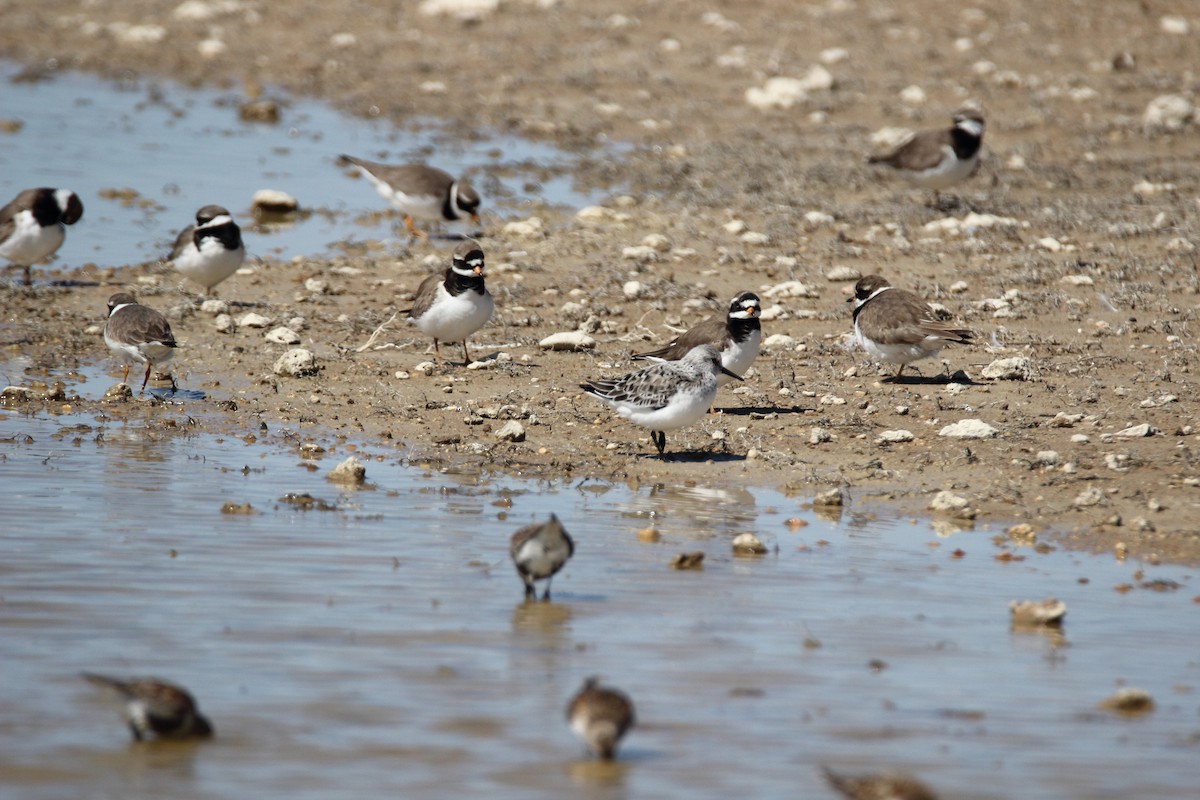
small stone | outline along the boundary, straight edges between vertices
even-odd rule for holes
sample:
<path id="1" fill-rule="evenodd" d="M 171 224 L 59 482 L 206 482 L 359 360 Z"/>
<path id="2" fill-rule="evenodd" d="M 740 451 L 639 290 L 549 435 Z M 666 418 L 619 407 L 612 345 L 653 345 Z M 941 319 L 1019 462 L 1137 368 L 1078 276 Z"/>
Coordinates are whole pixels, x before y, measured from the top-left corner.
<path id="1" fill-rule="evenodd" d="M 815 298 L 819 296 L 819 292 L 813 287 L 796 280 L 792 280 L 777 284 L 765 290 L 764 294 L 769 297 L 774 298 Z"/>
<path id="2" fill-rule="evenodd" d="M 846 498 L 845 491 L 842 487 L 838 487 L 822 492 L 815 496 L 812 502 L 813 507 L 840 507 L 844 506 Z"/>
<path id="3" fill-rule="evenodd" d="M 770 243 L 770 237 L 764 233 L 752 231 L 746 231 L 739 238 L 740 241 L 749 245 L 764 246 Z"/>
<path id="4" fill-rule="evenodd" d="M 631 246 L 622 248 L 622 258 L 639 262 L 640 263 L 651 263 L 657 261 L 660 256 L 659 252 L 655 248 L 643 245 Z"/>
<path id="5" fill-rule="evenodd" d="M 761 555 L 767 553 L 767 547 L 763 544 L 759 538 L 752 533 L 747 532 L 736 535 L 732 542 L 732 548 L 735 555 Z"/>
<path id="6" fill-rule="evenodd" d="M 686 553 L 680 553 L 674 556 L 669 564 L 672 569 L 681 570 L 695 570 L 702 569 L 705 555 L 702 551 L 695 551 Z"/>
<path id="7" fill-rule="evenodd" d="M 761 346 L 764 351 L 782 350 L 792 350 L 796 345 L 796 340 L 791 336 L 784 334 L 773 334 L 762 341 Z"/>
<path id="8" fill-rule="evenodd" d="M 1033 526 L 1027 523 L 1020 523 L 1009 528 L 1008 535 L 1011 540 L 1020 544 L 1029 545 L 1033 544 L 1036 540 L 1037 536 Z"/>
<path id="9" fill-rule="evenodd" d="M 251 209 L 256 218 L 268 218 L 274 216 L 280 216 L 285 217 L 294 213 L 300 208 L 296 198 L 284 191 L 272 189 L 262 189 L 255 192 L 251 201 Z"/>
<path id="10" fill-rule="evenodd" d="M 543 228 L 543 220 L 539 217 L 534 216 L 524 220 L 513 221 L 506 224 L 503 229 L 504 234 L 510 236 L 528 238 L 541 238 L 545 235 Z"/>
<path id="11" fill-rule="evenodd" d="M 825 274 L 826 279 L 832 282 L 851 282 L 856 281 L 862 277 L 861 271 L 856 268 L 844 265 L 831 267 Z"/>
<path id="12" fill-rule="evenodd" d="M 1034 460 L 1037 465 L 1052 467 L 1057 465 L 1060 460 L 1060 454 L 1054 450 L 1044 450 L 1037 453 Z"/>
<path id="13" fill-rule="evenodd" d="M 1182 36 L 1187 35 L 1190 31 L 1190 25 L 1187 18 L 1180 16 L 1168 15 L 1160 18 L 1159 23 L 1159 30 L 1165 34 Z"/>
<path id="14" fill-rule="evenodd" d="M 1148 423 L 1144 423 L 1123 429 L 1114 433 L 1113 436 L 1123 438 L 1142 438 L 1152 436 L 1162 432 Z"/>
<path id="15" fill-rule="evenodd" d="M 671 245 L 670 241 L 664 234 L 652 233 L 644 237 L 641 243 L 644 246 L 660 252 L 665 252 L 671 249 Z"/>
<path id="16" fill-rule="evenodd" d="M 231 306 L 227 301 L 216 298 L 209 298 L 202 302 L 200 308 L 201 312 L 214 315 L 227 314 L 230 310 Z"/>
<path id="17" fill-rule="evenodd" d="M 814 210 L 804 213 L 804 219 L 807 226 L 811 229 L 830 226 L 834 224 L 835 220 L 833 216 L 824 212 Z"/>
<path id="18" fill-rule="evenodd" d="M 921 87 L 914 85 L 910 85 L 901 91 L 899 95 L 901 101 L 909 105 L 921 105 L 925 103 L 927 99 L 927 95 Z"/>
<path id="19" fill-rule="evenodd" d="M 1103 491 L 1096 487 L 1090 487 L 1079 493 L 1073 501 L 1072 505 L 1078 508 L 1092 507 L 1098 505 L 1104 501 L 1104 495 Z"/>
<path id="20" fill-rule="evenodd" d="M 1057 253 L 1062 251 L 1063 247 L 1062 243 L 1057 239 L 1053 237 L 1044 237 L 1037 240 L 1037 244 L 1043 249 L 1053 253 Z"/>
<path id="21" fill-rule="evenodd" d="M 762 87 L 749 87 L 744 94 L 745 101 L 754 108 L 765 111 L 775 108 L 788 109 L 799 103 L 806 101 L 809 93 L 804 89 L 804 83 L 799 79 L 781 76 L 775 76 L 768 79 Z"/>
<path id="22" fill-rule="evenodd" d="M 296 348 L 286 352 L 276 360 L 273 366 L 273 372 L 278 375 L 283 375 L 295 377 L 303 377 L 317 374 L 318 370 L 316 357 L 311 351 L 301 348 Z"/>
<path id="23" fill-rule="evenodd" d="M 248 515 L 256 513 L 251 504 L 247 502 L 239 504 L 232 501 L 227 501 L 221 506 L 220 513 L 230 515 Z"/>
<path id="24" fill-rule="evenodd" d="M 582 331 L 570 331 L 552 334 L 542 339 L 538 344 L 542 349 L 554 351 L 582 351 L 591 349 L 596 346 L 596 340 Z"/>
<path id="25" fill-rule="evenodd" d="M 1101 708 L 1123 714 L 1132 715 L 1147 713 L 1153 710 L 1154 704 L 1152 697 L 1147 691 L 1136 688 L 1127 687 L 1119 690 L 1100 703 Z"/>
<path id="26" fill-rule="evenodd" d="M 1060 627 L 1067 611 L 1066 604 L 1052 597 L 1041 601 L 1011 601 L 1010 606 L 1011 623 L 1014 628 L 1027 627 L 1047 626 Z"/>
<path id="27" fill-rule="evenodd" d="M 576 219 L 583 222 L 599 222 L 610 221 L 614 219 L 616 214 L 613 210 L 603 206 L 595 205 L 582 207 L 576 214 Z"/>
<path id="28" fill-rule="evenodd" d="M 815 445 L 826 443 L 832 440 L 832 433 L 827 429 L 819 427 L 814 427 L 810 430 L 809 443 Z"/>
<path id="29" fill-rule="evenodd" d="M 331 482 L 347 484 L 360 484 L 364 482 L 366 474 L 366 468 L 356 456 L 351 455 L 332 469 L 326 477 Z"/>
<path id="30" fill-rule="evenodd" d="M 254 312 L 248 312 L 237 321 L 238 327 L 260 328 L 264 328 L 270 325 L 272 320 L 269 318 Z"/>
<path id="31" fill-rule="evenodd" d="M 132 397 L 132 391 L 130 386 L 125 383 L 114 384 L 105 391 L 105 399 L 115 399 L 124 400 Z"/>
<path id="32" fill-rule="evenodd" d="M 931 500 L 929 507 L 933 511 L 945 513 L 960 519 L 974 519 L 976 515 L 975 509 L 970 508 L 968 499 L 948 491 L 939 491 Z"/>
<path id="33" fill-rule="evenodd" d="M 1022 356 L 1008 358 L 996 359 L 983 368 L 982 373 L 983 377 L 995 380 L 1007 380 L 1028 381 L 1032 376 L 1032 365 L 1029 358 Z"/>
<path id="34" fill-rule="evenodd" d="M 1160 132 L 1174 133 L 1181 130 L 1194 120 L 1195 108 L 1189 99 L 1180 95 L 1163 95 L 1152 100 L 1144 111 L 1142 120 L 1144 129 L 1149 133 Z"/>
<path id="35" fill-rule="evenodd" d="M 232 316 L 226 313 L 222 313 L 217 316 L 214 321 L 214 327 L 218 333 L 231 333 L 236 330 L 236 326 Z"/>
<path id="36" fill-rule="evenodd" d="M 653 527 L 647 527 L 637 531 L 636 535 L 640 541 L 650 543 L 655 543 L 661 540 L 661 534 L 659 530 Z"/>
<path id="37" fill-rule="evenodd" d="M 635 299 L 641 296 L 644 288 L 641 282 L 635 280 L 631 280 L 624 283 L 622 288 L 624 296 L 629 299 Z"/>
<path id="38" fill-rule="evenodd" d="M 321 295 L 330 293 L 330 285 L 326 280 L 310 278 L 305 281 L 305 290 L 315 295 Z"/>
<path id="39" fill-rule="evenodd" d="M 526 435 L 524 426 L 516 420 L 509 420 L 495 433 L 495 437 L 503 441 L 518 442 L 524 441 Z"/>
<path id="40" fill-rule="evenodd" d="M 992 438 L 998 434 L 998 430 L 979 419 L 966 419 L 946 426 L 940 430 L 938 435 L 950 438 L 969 439 L 979 439 Z"/>
<path id="41" fill-rule="evenodd" d="M 301 339 L 297 333 L 288 327 L 281 326 L 273 329 L 265 334 L 265 339 L 270 342 L 278 344 L 291 345 L 300 343 Z"/>
<path id="42" fill-rule="evenodd" d="M 894 444 L 914 441 L 915 436 L 912 432 L 904 429 L 898 429 L 894 430 L 889 430 L 881 432 L 876 439 L 876 444 Z"/>

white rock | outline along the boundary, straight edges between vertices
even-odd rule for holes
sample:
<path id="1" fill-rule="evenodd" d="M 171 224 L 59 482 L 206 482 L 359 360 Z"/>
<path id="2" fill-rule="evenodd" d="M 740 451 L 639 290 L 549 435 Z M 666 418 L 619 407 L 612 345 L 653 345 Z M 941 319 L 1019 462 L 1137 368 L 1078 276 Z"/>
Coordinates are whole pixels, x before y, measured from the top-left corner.
<path id="1" fill-rule="evenodd" d="M 543 224 L 543 220 L 539 217 L 534 216 L 524 220 L 513 221 L 506 224 L 503 229 L 503 233 L 510 236 L 528 238 L 540 238 L 544 236 Z"/>
<path id="2" fill-rule="evenodd" d="M 167 29 L 160 25 L 148 24 L 132 25 L 125 22 L 114 22 L 107 26 L 108 32 L 121 44 L 135 45 L 156 44 L 162 41 L 167 35 Z"/>
<path id="3" fill-rule="evenodd" d="M 222 313 L 217 315 L 214 321 L 215 330 L 220 333 L 231 333 L 236 330 L 236 326 L 232 317 L 226 313 Z"/>
<path id="4" fill-rule="evenodd" d="M 767 553 L 767 547 L 763 544 L 759 538 L 752 533 L 744 532 L 734 537 L 731 544 L 735 554 L 746 555 L 760 555 Z"/>
<path id="5" fill-rule="evenodd" d="M 1088 507 L 1097 505 L 1104 501 L 1104 495 L 1103 491 L 1096 487 L 1089 487 L 1080 493 L 1073 501 L 1073 505 L 1077 507 Z"/>
<path id="6" fill-rule="evenodd" d="M 241 0 L 186 0 L 173 9 L 172 16 L 176 19 L 186 21 L 206 21 L 221 15 L 235 13 L 246 8 L 246 3 Z"/>
<path id="7" fill-rule="evenodd" d="M 640 263 L 648 263 L 657 261 L 659 257 L 659 253 L 655 248 L 643 245 L 623 247 L 622 256 L 624 259 L 637 261 Z"/>
<path id="8" fill-rule="evenodd" d="M 212 59 L 222 55 L 229 49 L 223 40 L 212 38 L 208 38 L 202 40 L 197 43 L 197 52 L 203 57 L 207 59 Z"/>
<path id="9" fill-rule="evenodd" d="M 470 362 L 467 366 L 467 369 L 476 371 L 480 370 L 493 369 L 503 364 L 512 363 L 512 357 L 510 353 L 503 351 L 499 351 Z"/>
<path id="10" fill-rule="evenodd" d="M 938 435 L 950 438 L 971 439 L 982 439 L 997 436 L 998 430 L 979 419 L 965 419 L 946 426 L 940 430 Z"/>
<path id="11" fill-rule="evenodd" d="M 1143 125 L 1147 132 L 1177 132 L 1193 121 L 1195 114 L 1195 109 L 1191 101 L 1180 95 L 1162 95 L 1151 101 L 1145 110 L 1142 119 Z"/>
<path id="12" fill-rule="evenodd" d="M 794 280 L 780 283 L 766 289 L 764 294 L 770 298 L 791 297 L 795 297 L 814 298 L 820 296 L 814 288 L 799 281 Z"/>
<path id="13" fill-rule="evenodd" d="M 331 290 L 328 281 L 312 278 L 305 280 L 305 290 L 315 295 L 319 295 L 326 294 Z"/>
<path id="14" fill-rule="evenodd" d="M 831 268 L 825 274 L 826 279 L 832 282 L 851 282 L 856 281 L 863 276 L 860 271 L 856 268 L 844 265 L 839 265 Z"/>
<path id="15" fill-rule="evenodd" d="M 1073 286 L 1090 286 L 1094 285 L 1094 281 L 1092 277 L 1085 275 L 1065 275 L 1060 280 L 1061 283 Z"/>
<path id="16" fill-rule="evenodd" d="M 468 21 L 478 20 L 497 11 L 500 6 L 500 0 L 424 0 L 418 7 L 419 13 L 427 16 L 444 15 L 453 16 L 461 20 Z"/>
<path id="17" fill-rule="evenodd" d="M 833 225 L 836 219 L 833 216 L 824 212 L 814 210 L 805 213 L 804 218 L 807 226 L 811 229 Z"/>
<path id="18" fill-rule="evenodd" d="M 983 377 L 995 380 L 1018 380 L 1022 381 L 1029 380 L 1032 376 L 1032 366 L 1029 358 L 1022 356 L 1007 358 L 997 359 L 988 364 L 982 371 Z"/>
<path id="19" fill-rule="evenodd" d="M 819 55 L 819 60 L 823 63 L 829 65 L 833 65 L 849 60 L 850 54 L 846 48 L 837 47 L 824 49 Z"/>
<path id="20" fill-rule="evenodd" d="M 300 343 L 301 339 L 297 333 L 288 327 L 280 326 L 271 330 L 265 334 L 265 339 L 270 342 L 278 344 L 289 345 Z"/>
<path id="21" fill-rule="evenodd" d="M 332 469 L 326 477 L 328 481 L 347 484 L 360 484 L 365 480 L 366 468 L 356 456 L 352 455 Z"/>
<path id="22" fill-rule="evenodd" d="M 253 210 L 276 214 L 284 214 L 297 211 L 299 207 L 298 200 L 290 194 L 281 190 L 271 189 L 260 189 L 255 192 L 251 201 L 251 206 Z"/>
<path id="23" fill-rule="evenodd" d="M 1057 253 L 1063 249 L 1062 243 L 1057 239 L 1053 237 L 1045 237 L 1038 239 L 1037 244 L 1042 248 L 1050 252 Z"/>
<path id="24" fill-rule="evenodd" d="M 671 245 L 670 241 L 664 234 L 652 233 L 644 237 L 641 243 L 644 246 L 660 252 L 665 252 L 671 249 Z"/>
<path id="25" fill-rule="evenodd" d="M 968 509 L 969 501 L 965 498 L 948 491 L 938 491 L 931 500 L 929 506 L 931 510 L 942 512 L 962 512 Z"/>
<path id="26" fill-rule="evenodd" d="M 779 320 L 787 317 L 787 310 L 781 305 L 777 303 L 762 309 L 759 315 L 760 320 L 764 321 Z"/>
<path id="27" fill-rule="evenodd" d="M 202 302 L 200 308 L 201 312 L 215 315 L 220 314 L 227 314 L 230 309 L 230 305 L 227 301 L 215 298 L 209 298 Z"/>
<path id="28" fill-rule="evenodd" d="M 503 441 L 520 442 L 525 440 L 526 434 L 524 426 L 516 420 L 509 420 L 495 433 L 495 437 Z"/>
<path id="29" fill-rule="evenodd" d="M 316 374 L 318 370 L 316 357 L 311 351 L 301 348 L 286 351 L 275 363 L 273 367 L 274 374 L 297 377 L 302 377 Z"/>
<path id="30" fill-rule="evenodd" d="M 889 430 L 881 432 L 877 437 L 876 442 L 882 444 L 891 444 L 909 442 L 913 441 L 915 437 L 911 431 L 903 429 L 898 429 L 894 430 Z"/>
<path id="31" fill-rule="evenodd" d="M 807 99 L 807 92 L 804 87 L 804 82 L 798 79 L 780 76 L 769 78 L 762 87 L 750 87 L 745 92 L 745 99 L 748 104 L 759 110 L 768 110 L 774 108 L 788 109 Z"/>
<path id="32" fill-rule="evenodd" d="M 358 40 L 355 34 L 348 32 L 341 32 L 333 34 L 330 38 L 330 45 L 336 48 L 343 49 L 352 48 L 358 44 Z"/>
<path id="33" fill-rule="evenodd" d="M 761 342 L 761 347 L 767 351 L 780 349 L 785 350 L 790 350 L 796 346 L 796 340 L 792 337 L 785 334 L 772 334 Z"/>
<path id="34" fill-rule="evenodd" d="M 260 328 L 264 328 L 268 326 L 272 323 L 271 319 L 262 315 L 252 312 L 248 312 L 237 321 L 238 327 Z"/>
<path id="35" fill-rule="evenodd" d="M 1153 436 L 1161 431 L 1147 423 L 1143 423 L 1135 426 L 1128 427 L 1114 433 L 1113 436 L 1124 438 L 1141 438 Z"/>
<path id="36" fill-rule="evenodd" d="M 739 240 L 746 244 L 758 246 L 763 246 L 769 244 L 770 240 L 768 235 L 764 233 L 751 231 L 747 231 L 740 236 Z"/>
<path id="37" fill-rule="evenodd" d="M 624 296 L 629 299 L 635 299 L 641 296 L 644 290 L 644 285 L 640 282 L 635 280 L 631 280 L 624 283 L 622 289 Z"/>
<path id="38" fill-rule="evenodd" d="M 818 65 L 814 65 L 809 70 L 800 80 L 800 85 L 803 91 L 810 92 L 826 91 L 832 89 L 834 85 L 834 77 L 825 67 Z"/>
<path id="39" fill-rule="evenodd" d="M 1134 194 L 1143 197 L 1153 197 L 1157 195 L 1174 192 L 1177 188 L 1176 184 L 1168 182 L 1153 182 L 1146 180 L 1142 180 L 1133 186 L 1132 190 Z"/>
<path id="40" fill-rule="evenodd" d="M 820 493 L 812 499 L 812 506 L 829 507 L 839 507 L 844 506 L 847 498 L 845 490 L 841 487 L 837 487 Z"/>
<path id="41" fill-rule="evenodd" d="M 1057 451 L 1051 450 L 1046 450 L 1037 452 L 1035 459 L 1035 463 L 1044 466 L 1056 466 L 1060 460 L 1060 455 Z"/>
<path id="42" fill-rule="evenodd" d="M 1162 16 L 1159 21 L 1159 28 L 1163 33 L 1171 35 L 1187 35 L 1190 31 L 1190 25 L 1187 19 L 1181 16 Z"/>
<path id="43" fill-rule="evenodd" d="M 832 441 L 832 434 L 828 429 L 819 427 L 814 427 L 810 429 L 809 443 L 814 445 L 826 443 Z"/>
<path id="44" fill-rule="evenodd" d="M 1184 254 L 1193 253 L 1196 249 L 1196 245 L 1188 239 L 1181 237 L 1177 237 L 1172 239 L 1167 243 L 1166 248 L 1168 252 Z"/>
<path id="45" fill-rule="evenodd" d="M 580 221 L 589 222 L 598 222 L 611 221 L 615 216 L 616 212 L 603 206 L 595 205 L 582 207 L 576 214 L 576 219 Z"/>
<path id="46" fill-rule="evenodd" d="M 722 226 L 725 231 L 732 235 L 738 235 L 746 231 L 747 227 L 746 223 L 739 219 L 735 219 L 726 223 Z"/>
<path id="47" fill-rule="evenodd" d="M 585 333 L 578 331 L 571 331 L 552 334 L 539 341 L 539 345 L 542 349 L 554 351 L 581 351 L 594 348 L 597 341 Z"/>
<path id="48" fill-rule="evenodd" d="M 927 95 L 921 87 L 914 85 L 910 85 L 901 91 L 899 95 L 901 101 L 909 105 L 921 105 L 925 103 L 927 99 Z"/>

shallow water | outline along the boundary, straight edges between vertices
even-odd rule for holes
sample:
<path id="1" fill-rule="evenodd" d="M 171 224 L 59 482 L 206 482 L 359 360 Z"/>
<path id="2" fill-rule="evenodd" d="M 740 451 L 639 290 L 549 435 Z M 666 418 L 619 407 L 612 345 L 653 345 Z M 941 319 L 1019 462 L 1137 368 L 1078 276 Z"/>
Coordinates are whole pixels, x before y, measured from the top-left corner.
<path id="1" fill-rule="evenodd" d="M 8 797 L 444 797 L 831 797 L 817 770 L 823 763 L 851 772 L 898 768 L 917 774 L 947 798 L 1179 798 L 1191 795 L 1200 740 L 1195 577 L 1187 568 L 1143 565 L 1061 551 L 1014 550 L 1025 559 L 1001 563 L 991 529 L 938 537 L 927 520 L 879 519 L 854 508 L 830 521 L 771 489 L 656 485 L 633 488 L 592 481 L 537 482 L 499 475 L 443 474 L 400 463 L 393 451 L 358 450 L 368 462 L 368 488 L 347 491 L 322 477 L 350 451 L 336 446 L 310 470 L 293 449 L 241 439 L 257 427 L 218 437 L 187 424 L 205 408 L 196 404 L 130 413 L 126 420 L 0 413 L 0 477 L 6 514 L 0 545 L 0 770 Z M 156 675 L 188 686 L 217 726 L 217 739 L 198 745 L 134 745 L 104 697 L 77 676 L 84 669 L 119 675 Z M 613 766 L 589 761 L 563 720 L 564 704 L 585 676 L 596 673 L 631 694 L 640 720 Z M 506 552 L 512 530 L 554 511 L 578 542 L 576 556 L 553 583 L 554 602 L 527 604 Z M 1007 603 L 1052 595 L 1070 606 L 1062 636 L 1010 631 Z M 1158 708 L 1142 718 L 1119 718 L 1095 706 L 1122 684 L 1151 691 Z M 728 542 L 742 531 L 754 531 L 772 550 L 761 558 L 734 558 Z M 312 493 L 337 509 L 304 511 L 278 500 L 287 492 Z M 703 571 L 668 570 L 671 555 L 693 549 L 707 553 Z M 253 505 L 253 515 L 221 514 L 229 500 Z M 662 532 L 661 543 L 642 542 L 635 533 L 650 525 Z M 1152 580 L 1177 582 L 1174 592 L 1139 587 Z M 72 388 L 91 396 L 103 380 Z"/>
<path id="2" fill-rule="evenodd" d="M 302 208 L 319 212 L 288 225 L 268 226 L 244 235 L 250 254 L 282 258 L 340 252 L 347 242 L 396 241 L 397 216 L 379 213 L 389 208 L 365 180 L 352 178 L 335 162 L 339 152 L 390 162 L 426 161 L 457 175 L 467 172 L 483 197 L 485 219 L 533 214 L 541 203 L 577 208 L 599 199 L 598 188 L 578 186 L 570 177 L 572 156 L 547 145 L 496 133 L 467 142 L 431 124 L 419 129 L 399 129 L 386 120 L 351 118 L 320 102 L 266 92 L 264 96 L 282 99 L 278 124 L 247 122 L 238 118 L 242 92 L 187 88 L 163 79 L 114 82 L 74 72 L 50 73 L 40 81 L 14 81 L 21 68 L 0 60 L 0 118 L 22 122 L 17 132 L 0 134 L 0 205 L 27 187 L 46 185 L 73 188 L 85 204 L 85 216 L 69 232 L 54 264 L 73 269 L 91 261 L 103 267 L 155 260 L 169 252 L 177 232 L 193 221 L 196 209 L 211 202 L 228 207 L 243 227 L 254 224 L 249 207 L 254 192 L 263 188 L 283 189 L 298 199 Z M 134 189 L 132 198 L 100 193 Z"/>

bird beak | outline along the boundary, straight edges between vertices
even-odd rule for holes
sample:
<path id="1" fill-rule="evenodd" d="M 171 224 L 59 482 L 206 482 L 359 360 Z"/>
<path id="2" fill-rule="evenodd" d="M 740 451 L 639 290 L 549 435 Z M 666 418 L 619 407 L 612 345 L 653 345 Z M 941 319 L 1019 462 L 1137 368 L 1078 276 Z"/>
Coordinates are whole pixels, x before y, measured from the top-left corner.
<path id="1" fill-rule="evenodd" d="M 478 266 L 474 267 L 473 272 L 476 276 L 481 276 L 483 273 L 483 265 Z"/>
<path id="2" fill-rule="evenodd" d="M 722 366 L 720 368 L 720 372 L 733 378 L 739 381 L 744 381 L 743 377 L 738 375 Z"/>

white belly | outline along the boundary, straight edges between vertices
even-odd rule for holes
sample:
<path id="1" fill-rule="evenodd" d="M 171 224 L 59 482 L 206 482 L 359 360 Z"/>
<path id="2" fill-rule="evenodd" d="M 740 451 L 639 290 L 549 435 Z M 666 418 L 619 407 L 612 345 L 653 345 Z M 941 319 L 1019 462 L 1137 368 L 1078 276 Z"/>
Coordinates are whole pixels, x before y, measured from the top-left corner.
<path id="1" fill-rule="evenodd" d="M 961 161 L 955 157 L 952 149 L 947 146 L 943 148 L 944 153 L 942 161 L 935 167 L 926 170 L 906 173 L 908 180 L 915 185 L 923 188 L 935 190 L 944 190 L 961 182 L 971 175 L 980 159 L 978 152 L 969 159 Z"/>
<path id="2" fill-rule="evenodd" d="M 761 330 L 754 330 L 743 342 L 722 353 L 722 366 L 739 376 L 744 376 L 755 360 L 760 350 Z M 717 378 L 718 386 L 723 386 L 735 380 L 729 376 L 719 372 Z"/>
<path id="3" fill-rule="evenodd" d="M 38 225 L 29 211 L 21 211 L 14 217 L 15 229 L 12 236 L 0 246 L 0 256 L 19 266 L 28 266 L 38 263 L 47 258 L 60 248 L 65 238 L 64 225 L 58 224 L 44 228 Z"/>
<path id="4" fill-rule="evenodd" d="M 654 410 L 634 406 L 624 403 L 618 403 L 613 406 L 618 415 L 640 426 L 659 431 L 672 430 L 688 426 L 702 419 L 711 407 L 716 395 L 717 385 L 715 380 L 702 390 L 677 393 L 669 404 L 663 408 Z"/>
<path id="5" fill-rule="evenodd" d="M 225 249 L 220 242 L 210 237 L 201 239 L 202 246 L 199 250 L 193 245 L 185 249 L 173 262 L 177 270 L 186 277 L 209 290 L 234 274 L 244 261 L 244 246 L 232 251 Z"/>
<path id="6" fill-rule="evenodd" d="M 874 358 L 891 364 L 904 365 L 920 359 L 932 356 L 941 350 L 946 342 L 935 337 L 927 337 L 919 343 L 907 344 L 883 344 L 875 342 L 863 335 L 856 323 L 854 329 L 856 339 L 866 352 Z"/>
<path id="7" fill-rule="evenodd" d="M 419 329 L 426 334 L 440 341 L 447 342 L 463 341 L 485 325 L 492 316 L 494 309 L 494 302 L 490 294 L 480 294 L 470 291 L 454 296 L 445 291 L 444 287 L 439 287 L 439 297 L 427 312 L 415 321 Z"/>

